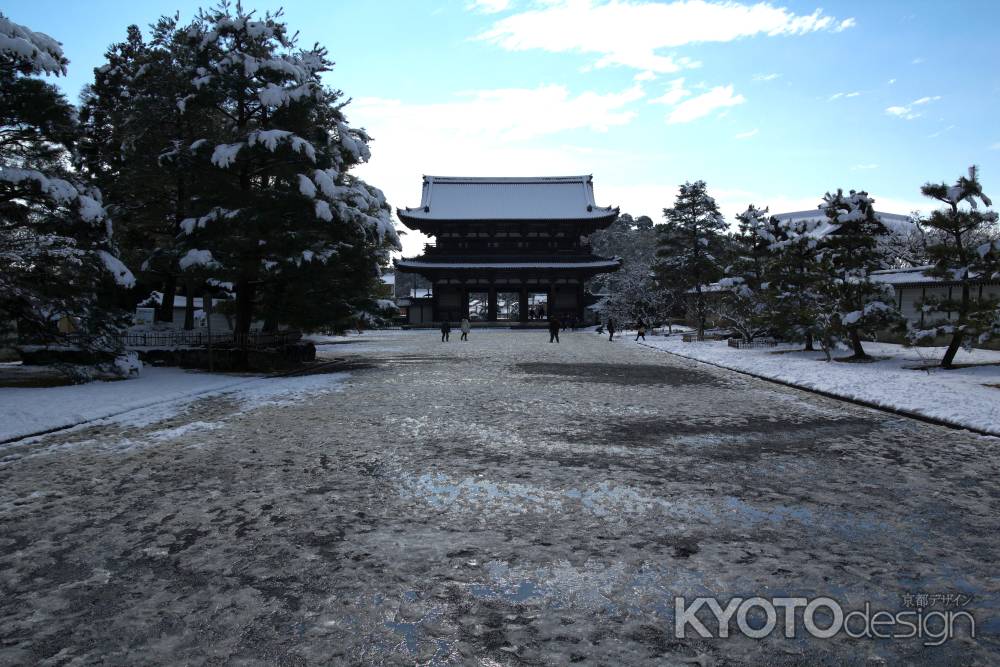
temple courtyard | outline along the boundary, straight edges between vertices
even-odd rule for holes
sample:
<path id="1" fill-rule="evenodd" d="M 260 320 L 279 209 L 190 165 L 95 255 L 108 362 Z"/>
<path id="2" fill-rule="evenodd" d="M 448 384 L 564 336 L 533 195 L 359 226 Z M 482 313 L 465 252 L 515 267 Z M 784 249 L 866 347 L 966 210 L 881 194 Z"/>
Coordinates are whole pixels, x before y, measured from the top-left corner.
<path id="1" fill-rule="evenodd" d="M 585 332 L 565 333 L 557 346 L 541 331 L 474 330 L 468 343 L 427 331 L 369 333 L 321 341 L 320 357 L 344 360 L 328 374 L 257 380 L 0 447 L 0 664 L 566 664 L 769 665 L 996 664 L 1000 657 L 997 556 L 1000 551 L 1000 440 L 932 425 L 780 386 L 634 344 Z M 827 597 L 852 610 L 969 612 L 977 621 L 973 640 L 964 624 L 947 641 L 810 636 L 799 621 L 794 637 L 785 638 L 783 614 L 767 638 L 749 639 L 732 622 L 728 638 L 675 635 L 676 596 L 717 598 Z M 719 624 L 699 613 L 714 636 Z"/>

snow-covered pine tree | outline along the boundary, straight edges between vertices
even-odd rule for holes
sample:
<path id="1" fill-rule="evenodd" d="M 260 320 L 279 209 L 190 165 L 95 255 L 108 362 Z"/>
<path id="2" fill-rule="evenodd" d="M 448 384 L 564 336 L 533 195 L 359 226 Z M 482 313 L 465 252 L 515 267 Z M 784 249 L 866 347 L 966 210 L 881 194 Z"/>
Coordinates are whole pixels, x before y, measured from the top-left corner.
<path id="1" fill-rule="evenodd" d="M 814 219 L 800 219 L 780 220 L 770 217 L 763 233 L 770 239 L 769 250 L 771 261 L 768 271 L 766 289 L 771 307 L 772 328 L 784 339 L 805 342 L 805 350 L 812 351 L 814 341 L 819 341 L 829 356 L 830 327 L 834 306 L 829 296 L 820 287 L 830 280 L 832 268 L 820 257 L 818 247 L 818 230 L 827 223 Z"/>
<path id="2" fill-rule="evenodd" d="M 657 271 L 660 284 L 666 289 L 686 293 L 690 291 L 693 312 L 698 324 L 698 336 L 703 338 L 707 313 L 705 286 L 721 277 L 722 269 L 718 254 L 726 224 L 714 199 L 708 195 L 706 183 L 700 180 L 681 185 L 673 207 L 664 209 L 665 223 L 658 227 L 658 258 Z"/>
<path id="3" fill-rule="evenodd" d="M 204 160 L 196 160 L 195 138 L 208 134 L 209 116 L 202 110 L 186 104 L 197 90 L 190 75 L 196 53 L 185 31 L 179 30 L 177 17 L 163 17 L 155 24 L 148 44 L 137 26 L 128 27 L 126 41 L 111 46 L 106 53 L 107 63 L 95 69 L 95 81 L 84 92 L 81 116 L 86 132 L 82 151 L 88 168 L 96 175 L 117 220 L 123 252 L 140 270 L 140 280 L 152 287 L 158 287 L 164 296 L 157 314 L 158 321 L 172 321 L 177 277 L 189 277 L 184 286 L 187 296 L 185 328 L 193 327 L 193 294 L 201 288 L 177 265 L 185 249 L 178 239 L 181 221 L 187 218 L 197 195 Z"/>
<path id="4" fill-rule="evenodd" d="M 718 318 L 728 323 L 748 342 L 765 333 L 771 328 L 772 322 L 766 282 L 771 262 L 770 244 L 773 239 L 770 231 L 775 222 L 768 214 L 768 208 L 760 209 L 751 204 L 747 210 L 737 215 L 738 231 L 730 236 L 731 260 L 724 270 L 725 275 L 719 284 L 729 292 L 711 307 Z"/>
<path id="5" fill-rule="evenodd" d="M 112 241 L 112 226 L 99 192 L 73 167 L 79 130 L 74 110 L 57 88 L 38 77 L 43 74 L 63 75 L 68 63 L 58 42 L 45 34 L 35 32 L 0 15 L 0 217 L 0 329 L 16 324 L 20 340 L 45 344 L 60 343 L 104 355 L 119 351 L 114 335 L 119 331 L 120 320 L 110 307 L 109 283 L 131 288 L 134 277 L 117 256 Z"/>
<path id="6" fill-rule="evenodd" d="M 920 190 L 923 194 L 944 204 L 944 208 L 935 211 L 927 218 L 918 218 L 918 224 L 925 230 L 928 241 L 926 251 L 932 266 L 925 275 L 956 283 L 960 293 L 952 298 L 925 299 L 919 306 L 931 320 L 929 328 L 911 330 L 911 338 L 918 339 L 938 335 L 951 336 L 941 363 L 942 368 L 951 368 L 958 349 L 964 345 L 969 347 L 986 342 L 1000 332 L 1000 305 L 995 298 L 984 297 L 973 285 L 973 281 L 996 271 L 998 241 L 1000 232 L 997 228 L 997 212 L 979 210 L 979 203 L 990 206 L 993 202 L 983 193 L 976 166 L 971 166 L 967 176 L 960 177 L 954 185 L 926 183 Z"/>
<path id="7" fill-rule="evenodd" d="M 350 303 L 370 286 L 389 250 L 399 245 L 383 193 L 349 174 L 350 168 L 369 159 L 368 134 L 348 124 L 342 112 L 341 92 L 324 87 L 319 76 L 333 66 L 321 45 L 300 51 L 278 13 L 255 18 L 254 13 L 226 3 L 201 13 L 185 33 L 196 53 L 197 65 L 189 74 L 197 93 L 186 102 L 187 108 L 198 107 L 212 118 L 206 135 L 191 143 L 201 158 L 215 169 L 202 179 L 195 211 L 180 224 L 187 256 L 212 264 L 215 278 L 234 283 L 236 294 L 236 335 L 245 336 L 258 315 L 266 322 L 276 320 L 275 313 L 255 312 L 256 307 L 298 303 L 315 322 L 329 302 Z M 330 266 L 342 262 L 355 269 L 339 284 L 324 285 Z M 313 290 L 324 292 L 323 299 L 294 301 L 290 291 L 310 282 Z M 279 316 L 291 322 L 297 318 L 285 312 Z"/>
<path id="8" fill-rule="evenodd" d="M 831 229 L 820 237 L 820 259 L 829 262 L 833 278 L 820 286 L 836 302 L 835 332 L 845 333 L 852 346 L 854 359 L 867 359 L 861 340 L 861 332 L 878 330 L 900 322 L 901 318 L 895 306 L 891 287 L 871 280 L 871 272 L 889 267 L 884 238 L 890 233 L 874 210 L 874 202 L 865 191 L 851 191 L 846 195 L 839 188 L 835 194 L 827 193 L 820 207 L 824 212 Z"/>

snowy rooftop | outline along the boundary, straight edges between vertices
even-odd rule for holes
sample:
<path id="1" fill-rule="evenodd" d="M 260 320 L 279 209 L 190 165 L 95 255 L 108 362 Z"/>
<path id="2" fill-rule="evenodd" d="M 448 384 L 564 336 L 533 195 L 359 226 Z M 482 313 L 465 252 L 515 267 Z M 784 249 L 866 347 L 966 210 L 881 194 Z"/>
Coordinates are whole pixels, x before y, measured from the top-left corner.
<path id="1" fill-rule="evenodd" d="M 924 272 L 931 269 L 932 265 L 875 271 L 871 274 L 873 281 L 893 285 L 916 285 L 957 282 L 961 279 L 961 275 L 955 275 L 951 281 L 939 276 L 927 276 Z M 995 283 L 997 281 L 988 279 L 981 281 L 977 274 L 970 273 L 971 282 Z"/>
<path id="2" fill-rule="evenodd" d="M 607 218 L 618 214 L 618 209 L 610 207 L 598 207 L 594 199 L 592 175 L 560 177 L 452 177 L 424 176 L 421 204 L 418 208 L 398 209 L 398 215 L 402 221 L 493 220 L 579 220 Z"/>

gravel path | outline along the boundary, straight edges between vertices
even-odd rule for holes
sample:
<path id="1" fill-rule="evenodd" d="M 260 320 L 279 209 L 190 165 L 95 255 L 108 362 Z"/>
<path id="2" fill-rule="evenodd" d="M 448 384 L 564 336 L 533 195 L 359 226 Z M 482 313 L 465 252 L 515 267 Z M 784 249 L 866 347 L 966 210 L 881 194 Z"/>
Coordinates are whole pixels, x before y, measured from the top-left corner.
<path id="1" fill-rule="evenodd" d="M 529 664 L 996 664 L 1000 659 L 997 568 L 1000 497 L 998 441 L 858 408 L 587 333 L 566 334 L 557 347 L 542 332 L 473 332 L 471 341 L 441 344 L 433 332 L 374 334 L 319 348 L 324 356 L 348 358 L 351 375 L 338 390 L 243 410 L 224 396 L 193 403 L 184 414 L 153 425 L 102 425 L 0 449 L 0 664 Z M 778 630 L 765 640 L 674 638 L 674 596 L 765 597 L 827 595 L 849 608 L 903 609 L 904 594 L 964 594 L 977 620 L 977 640 L 960 637 L 932 649 L 918 640 L 785 639 Z"/>

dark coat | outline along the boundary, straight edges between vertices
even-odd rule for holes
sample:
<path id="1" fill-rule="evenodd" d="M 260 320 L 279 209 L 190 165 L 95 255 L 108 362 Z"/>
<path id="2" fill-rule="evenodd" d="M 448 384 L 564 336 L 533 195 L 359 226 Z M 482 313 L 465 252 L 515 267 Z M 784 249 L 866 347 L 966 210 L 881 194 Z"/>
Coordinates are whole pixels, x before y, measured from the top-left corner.
<path id="1" fill-rule="evenodd" d="M 561 323 L 558 319 L 553 317 L 549 321 L 548 328 L 551 333 L 558 333 L 561 327 Z"/>

